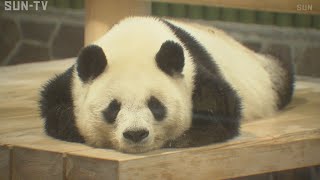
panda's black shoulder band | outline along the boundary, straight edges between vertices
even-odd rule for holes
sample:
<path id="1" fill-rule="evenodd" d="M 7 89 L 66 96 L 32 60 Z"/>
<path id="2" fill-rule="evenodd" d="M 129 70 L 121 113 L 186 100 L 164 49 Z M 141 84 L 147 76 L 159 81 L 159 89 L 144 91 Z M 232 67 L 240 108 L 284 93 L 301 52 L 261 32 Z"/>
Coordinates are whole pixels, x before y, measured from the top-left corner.
<path id="1" fill-rule="evenodd" d="M 188 141 L 193 138 L 196 141 L 186 143 L 191 146 L 195 146 L 203 144 L 224 141 L 237 135 L 239 130 L 241 115 L 241 100 L 237 93 L 223 77 L 213 57 L 208 52 L 203 45 L 184 29 L 183 29 L 172 23 L 166 20 L 162 20 L 165 25 L 167 25 L 174 34 L 183 44 L 191 56 L 195 66 L 196 74 L 194 78 L 194 89 L 192 97 L 193 109 L 192 128 L 190 128 L 184 137 L 187 137 Z M 203 139 L 203 143 L 197 142 L 199 139 Z"/>

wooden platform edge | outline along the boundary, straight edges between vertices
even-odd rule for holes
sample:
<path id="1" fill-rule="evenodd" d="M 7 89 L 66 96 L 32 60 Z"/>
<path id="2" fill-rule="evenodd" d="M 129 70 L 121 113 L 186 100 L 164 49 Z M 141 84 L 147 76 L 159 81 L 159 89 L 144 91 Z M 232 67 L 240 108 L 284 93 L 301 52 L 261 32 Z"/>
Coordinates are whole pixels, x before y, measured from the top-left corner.
<path id="1" fill-rule="evenodd" d="M 11 166 L 10 162 L 11 154 L 10 147 L 6 145 L 1 145 L 0 143 L 0 179 L 3 180 L 10 180 L 11 178 L 10 166 Z"/>
<path id="2" fill-rule="evenodd" d="M 108 173 L 116 173 L 111 177 L 119 177 L 119 179 L 150 179 L 148 178 L 157 179 L 220 179 L 233 178 L 243 176 L 247 176 L 269 172 L 280 171 L 302 167 L 306 167 L 320 165 L 320 156 L 317 155 L 320 150 L 320 130 L 314 130 L 307 133 L 297 133 L 284 136 L 275 137 L 261 138 L 251 142 L 247 142 L 242 146 L 237 146 L 231 147 L 226 144 L 216 148 L 212 148 L 212 146 L 198 148 L 184 149 L 174 151 L 163 154 L 152 153 L 145 157 L 116 161 L 104 159 L 102 154 L 99 160 L 99 152 L 95 156 L 99 163 L 95 164 L 95 168 L 87 168 L 89 164 L 92 164 L 92 157 L 85 157 L 80 151 L 67 153 L 68 163 L 66 164 L 67 172 L 67 178 L 76 179 L 82 177 L 76 175 L 74 165 L 79 169 L 86 169 L 88 174 L 94 174 L 99 177 L 112 176 Z M 115 167 L 118 165 L 118 172 L 114 170 L 106 172 L 102 171 L 105 167 Z M 251 165 L 256 161 L 256 166 Z M 296 139 L 297 135 L 300 138 Z"/>
<path id="3" fill-rule="evenodd" d="M 118 161 L 111 159 L 102 158 L 92 157 L 81 155 L 81 151 L 77 151 L 64 153 L 58 153 L 46 151 L 41 151 L 24 147 L 14 146 L 11 149 L 12 153 L 11 157 L 12 169 L 12 179 L 18 179 L 24 177 L 39 177 L 49 179 L 67 179 L 74 180 L 82 178 L 89 179 L 146 179 L 153 177 L 152 179 L 207 179 L 212 178 L 219 179 L 232 178 L 242 176 L 246 176 L 264 173 L 272 171 L 280 171 L 295 168 L 320 165 L 320 158 L 317 153 L 320 152 L 320 130 L 316 130 L 301 134 L 301 138 L 282 144 L 285 139 L 297 137 L 297 134 L 292 134 L 288 136 L 270 137 L 267 139 L 251 142 L 247 142 L 244 147 L 231 147 L 227 145 L 222 146 L 215 149 L 207 148 L 200 148 L 186 149 L 165 154 L 159 154 L 155 153 L 147 157 L 135 158 L 128 160 Z M 0 174 L 7 178 L 10 171 L 10 162 L 7 155 L 10 154 L 10 147 L 6 147 L 0 146 Z M 258 166 L 252 167 L 252 162 L 256 162 Z M 261 146 L 262 141 L 267 146 Z M 40 173 L 36 176 L 34 172 Z M 264 162 L 260 162 L 262 158 Z M 5 179 L 1 175 L 1 179 Z M 294 163 L 291 162 L 294 158 Z M 270 161 L 265 162 L 266 159 Z"/>

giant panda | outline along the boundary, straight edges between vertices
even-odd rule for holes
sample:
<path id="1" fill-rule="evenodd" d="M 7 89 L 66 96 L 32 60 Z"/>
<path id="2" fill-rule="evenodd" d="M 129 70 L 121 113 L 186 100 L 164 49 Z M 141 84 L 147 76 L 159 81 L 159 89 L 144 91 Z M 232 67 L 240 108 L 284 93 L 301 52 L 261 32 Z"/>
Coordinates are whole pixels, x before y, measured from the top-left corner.
<path id="1" fill-rule="evenodd" d="M 254 119 L 273 115 L 276 111 L 282 109 L 290 102 L 294 87 L 294 74 L 291 62 L 256 53 L 248 49 L 226 34 L 218 29 L 161 18 L 149 17 L 130 17 L 121 21 L 99 39 L 81 50 L 74 65 L 45 84 L 41 92 L 40 106 L 41 114 L 45 123 L 45 131 L 49 136 L 66 141 L 83 143 L 100 148 L 109 148 L 128 153 L 139 153 L 161 148 L 177 147 L 191 147 L 207 145 L 212 143 L 225 141 L 238 135 L 241 121 Z"/>

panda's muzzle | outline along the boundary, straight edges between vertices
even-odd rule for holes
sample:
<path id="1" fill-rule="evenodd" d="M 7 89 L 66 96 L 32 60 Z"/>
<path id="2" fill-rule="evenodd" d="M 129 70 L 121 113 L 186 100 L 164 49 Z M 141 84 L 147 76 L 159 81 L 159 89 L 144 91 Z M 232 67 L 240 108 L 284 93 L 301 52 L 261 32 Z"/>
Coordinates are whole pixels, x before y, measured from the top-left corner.
<path id="1" fill-rule="evenodd" d="M 139 129 L 137 130 L 129 130 L 124 132 L 123 135 L 123 136 L 125 139 L 135 143 L 137 143 L 141 142 L 148 137 L 149 133 L 149 131 L 144 129 Z"/>

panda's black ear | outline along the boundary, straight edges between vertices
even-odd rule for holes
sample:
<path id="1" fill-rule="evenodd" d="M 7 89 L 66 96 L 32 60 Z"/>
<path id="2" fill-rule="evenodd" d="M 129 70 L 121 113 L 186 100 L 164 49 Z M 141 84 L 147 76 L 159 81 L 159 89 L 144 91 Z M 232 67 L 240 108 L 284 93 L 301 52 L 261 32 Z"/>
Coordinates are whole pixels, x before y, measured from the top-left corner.
<path id="1" fill-rule="evenodd" d="M 86 47 L 85 47 L 80 51 L 77 62 L 77 71 L 80 78 L 83 82 L 87 82 L 94 79 L 102 73 L 105 69 L 107 65 L 107 60 L 102 48 L 96 45 L 91 45 Z"/>
<path id="2" fill-rule="evenodd" d="M 161 70 L 171 76 L 175 74 L 181 74 L 184 66 L 184 55 L 183 48 L 178 43 L 171 41 L 167 40 L 169 41 L 164 42 L 156 55 L 156 59 L 157 65 Z"/>

